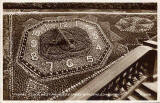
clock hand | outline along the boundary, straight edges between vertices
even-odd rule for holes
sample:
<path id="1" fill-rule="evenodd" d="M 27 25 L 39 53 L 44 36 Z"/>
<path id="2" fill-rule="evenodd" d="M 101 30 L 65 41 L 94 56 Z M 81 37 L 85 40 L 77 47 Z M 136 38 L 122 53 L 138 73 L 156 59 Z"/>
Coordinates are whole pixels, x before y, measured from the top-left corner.
<path id="1" fill-rule="evenodd" d="M 74 49 L 75 47 L 75 45 L 71 43 L 67 37 L 65 35 L 62 30 L 58 29 L 58 30 L 60 33 L 60 35 L 61 33 L 63 37 L 68 44 L 70 48 Z"/>

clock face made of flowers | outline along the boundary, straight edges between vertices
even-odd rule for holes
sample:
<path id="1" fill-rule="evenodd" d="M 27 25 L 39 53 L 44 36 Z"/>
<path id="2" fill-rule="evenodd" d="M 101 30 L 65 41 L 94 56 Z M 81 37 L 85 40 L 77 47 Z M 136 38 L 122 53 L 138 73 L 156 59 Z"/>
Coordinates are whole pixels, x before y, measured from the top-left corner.
<path id="1" fill-rule="evenodd" d="M 51 80 L 82 73 L 93 70 L 102 68 L 105 64 L 112 51 L 112 46 L 111 42 L 107 38 L 100 26 L 97 23 L 79 18 L 74 18 L 70 19 L 65 19 L 45 20 L 41 21 L 36 24 L 32 25 L 26 31 L 25 29 L 21 39 L 20 46 L 18 51 L 17 60 L 18 64 L 28 73 L 32 76 L 39 79 L 44 81 Z"/>

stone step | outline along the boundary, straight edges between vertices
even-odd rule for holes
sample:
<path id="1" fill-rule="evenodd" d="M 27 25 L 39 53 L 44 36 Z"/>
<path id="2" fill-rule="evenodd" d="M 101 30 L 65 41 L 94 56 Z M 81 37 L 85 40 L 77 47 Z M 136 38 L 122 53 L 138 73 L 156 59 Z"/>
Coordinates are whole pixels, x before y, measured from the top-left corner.
<path id="1" fill-rule="evenodd" d="M 141 100 L 142 99 L 133 92 L 129 97 L 128 95 L 128 99 L 133 101 L 137 100 Z"/>
<path id="2" fill-rule="evenodd" d="M 138 95 L 143 99 L 146 100 L 154 100 L 153 96 L 146 90 L 142 88 L 138 88 L 136 89 L 135 90 L 135 91 L 137 94 Z"/>
<path id="3" fill-rule="evenodd" d="M 153 81 L 155 82 L 146 82 L 142 83 L 142 85 L 152 91 L 157 94 L 157 81 Z"/>
<path id="4" fill-rule="evenodd" d="M 130 100 L 138 100 L 134 97 L 136 96 L 131 96 L 131 95 L 127 98 Z"/>

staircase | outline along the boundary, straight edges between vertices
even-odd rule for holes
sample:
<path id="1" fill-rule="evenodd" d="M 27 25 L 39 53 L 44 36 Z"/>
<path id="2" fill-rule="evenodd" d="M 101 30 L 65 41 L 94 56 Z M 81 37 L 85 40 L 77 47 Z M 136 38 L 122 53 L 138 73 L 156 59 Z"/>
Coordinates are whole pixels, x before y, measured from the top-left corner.
<path id="1" fill-rule="evenodd" d="M 155 77 L 155 81 L 151 82 L 147 81 L 140 84 L 141 85 L 137 87 L 139 88 L 137 88 L 125 99 L 128 100 L 156 100 L 157 98 L 157 79 L 156 81 L 157 77 L 155 74 L 154 79 Z"/>

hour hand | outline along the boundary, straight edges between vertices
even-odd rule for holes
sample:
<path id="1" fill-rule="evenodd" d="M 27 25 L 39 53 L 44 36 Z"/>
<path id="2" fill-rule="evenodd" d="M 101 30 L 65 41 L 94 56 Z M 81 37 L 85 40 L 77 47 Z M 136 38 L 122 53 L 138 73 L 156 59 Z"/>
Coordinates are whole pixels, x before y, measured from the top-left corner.
<path id="1" fill-rule="evenodd" d="M 57 45 L 59 41 L 55 40 L 50 40 L 52 41 L 48 41 L 47 44 L 51 46 L 53 45 Z"/>

